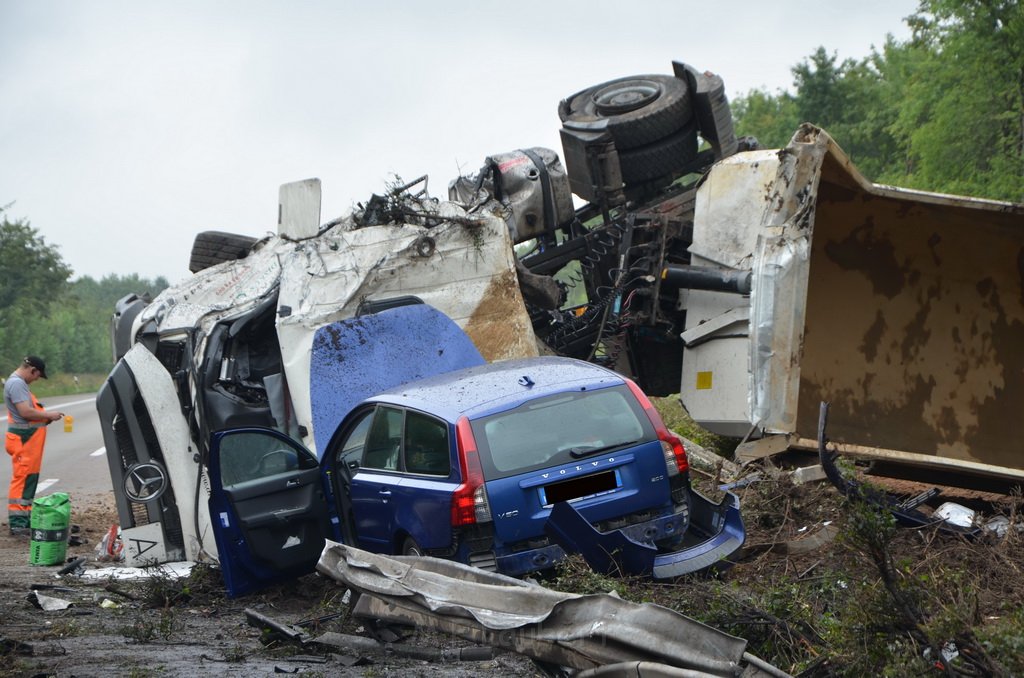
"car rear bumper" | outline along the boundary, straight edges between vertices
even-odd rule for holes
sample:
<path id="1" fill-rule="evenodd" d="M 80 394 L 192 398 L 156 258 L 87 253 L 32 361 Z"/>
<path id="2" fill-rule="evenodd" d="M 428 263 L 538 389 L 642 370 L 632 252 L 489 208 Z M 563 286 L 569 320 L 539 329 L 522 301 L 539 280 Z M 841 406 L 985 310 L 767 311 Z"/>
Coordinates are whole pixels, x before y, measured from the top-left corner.
<path id="1" fill-rule="evenodd" d="M 741 547 L 745 539 L 745 531 L 739 511 L 739 498 L 734 494 L 727 491 L 721 503 L 715 504 L 696 491 L 691 491 L 690 523 L 682 549 L 662 554 L 649 543 L 641 542 L 634 538 L 634 530 L 614 530 L 602 532 L 594 528 L 571 504 L 563 502 L 553 506 L 546 528 L 547 532 L 564 551 L 580 553 L 595 570 L 609 573 L 616 572 L 633 575 L 650 575 L 657 579 L 666 579 L 715 567 L 729 566 L 728 557 Z"/>
<path id="2" fill-rule="evenodd" d="M 689 515 L 689 506 L 678 506 L 673 513 L 623 527 L 614 531 L 633 541 L 646 543 L 670 541 L 681 538 L 682 533 L 686 531 Z M 552 567 L 566 557 L 566 550 L 560 541 L 555 539 L 555 543 L 496 557 L 497 571 L 512 576 L 518 576 Z M 597 534 L 603 534 L 592 527 L 587 523 L 588 527 Z"/>
<path id="3" fill-rule="evenodd" d="M 670 578 L 715 567 L 720 568 L 731 566 L 729 557 L 741 548 L 745 540 L 745 530 L 740 513 L 738 496 L 731 492 L 726 492 L 721 502 L 716 504 L 695 491 L 691 491 L 691 521 L 686 544 L 683 549 L 667 554 L 660 554 L 655 557 L 652 574 L 655 579 Z"/>

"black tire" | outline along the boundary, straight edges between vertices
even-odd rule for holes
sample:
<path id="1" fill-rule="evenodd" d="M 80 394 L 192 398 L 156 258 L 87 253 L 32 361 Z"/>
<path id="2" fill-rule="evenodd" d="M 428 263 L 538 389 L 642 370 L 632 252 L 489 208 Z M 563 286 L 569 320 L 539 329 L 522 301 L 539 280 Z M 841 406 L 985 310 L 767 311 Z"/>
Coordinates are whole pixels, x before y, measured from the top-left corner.
<path id="1" fill-rule="evenodd" d="M 258 240 L 257 238 L 230 233 L 215 231 L 206 231 L 196 235 L 190 257 L 189 270 L 194 273 L 226 261 L 241 259 L 248 255 L 252 247 Z"/>
<path id="2" fill-rule="evenodd" d="M 649 145 L 627 151 L 620 151 L 619 156 L 622 178 L 626 185 L 635 184 L 670 175 L 694 161 L 698 153 L 697 129 L 695 122 L 691 121 L 682 131 Z"/>
<path id="3" fill-rule="evenodd" d="M 421 556 L 425 555 L 423 550 L 413 538 L 407 537 L 403 543 L 401 554 L 408 556 Z"/>
<path id="4" fill-rule="evenodd" d="M 665 75 L 645 75 L 617 79 L 588 88 L 562 101 L 559 106 L 559 116 L 563 123 L 586 125 L 604 119 L 618 150 L 622 151 L 649 145 L 677 132 L 693 119 L 689 88 L 685 80 Z"/>

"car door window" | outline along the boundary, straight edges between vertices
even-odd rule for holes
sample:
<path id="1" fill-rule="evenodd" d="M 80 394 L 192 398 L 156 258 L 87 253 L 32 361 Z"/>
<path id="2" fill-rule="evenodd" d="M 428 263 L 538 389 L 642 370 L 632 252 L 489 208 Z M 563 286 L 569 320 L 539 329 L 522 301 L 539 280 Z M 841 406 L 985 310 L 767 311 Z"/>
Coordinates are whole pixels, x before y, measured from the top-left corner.
<path id="1" fill-rule="evenodd" d="M 398 470 L 404 414 L 401 409 L 382 406 L 377 409 L 368 433 L 363 459 L 361 464 L 362 468 L 385 470 Z"/>
<path id="2" fill-rule="evenodd" d="M 226 489 L 248 482 L 262 479 L 304 468 L 309 468 L 309 460 L 286 442 L 263 432 L 238 432 L 221 439 L 219 460 L 222 486 Z"/>
<path id="3" fill-rule="evenodd" d="M 441 421 L 417 412 L 409 411 L 406 416 L 405 449 L 405 470 L 410 473 L 431 475 L 448 477 L 450 471 L 450 454 L 447 425 Z"/>
<path id="4" fill-rule="evenodd" d="M 371 409 L 359 416 L 336 454 L 336 459 L 339 465 L 344 465 L 351 469 L 358 467 L 361 463 L 365 454 L 367 437 L 373 418 L 374 410 Z"/>

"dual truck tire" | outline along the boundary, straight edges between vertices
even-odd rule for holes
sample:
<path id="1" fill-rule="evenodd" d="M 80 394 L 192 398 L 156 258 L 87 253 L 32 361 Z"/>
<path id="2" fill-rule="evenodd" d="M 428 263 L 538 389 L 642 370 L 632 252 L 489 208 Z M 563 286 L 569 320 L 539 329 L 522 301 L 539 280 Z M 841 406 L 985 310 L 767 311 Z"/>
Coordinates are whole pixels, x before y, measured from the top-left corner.
<path id="1" fill-rule="evenodd" d="M 589 125 L 604 120 L 618 151 L 623 181 L 627 184 L 641 183 L 670 174 L 692 162 L 697 157 L 698 147 L 696 118 L 693 113 L 691 93 L 685 80 L 667 75 L 644 75 L 616 79 L 583 90 L 562 101 L 559 106 L 559 116 L 563 123 Z"/>

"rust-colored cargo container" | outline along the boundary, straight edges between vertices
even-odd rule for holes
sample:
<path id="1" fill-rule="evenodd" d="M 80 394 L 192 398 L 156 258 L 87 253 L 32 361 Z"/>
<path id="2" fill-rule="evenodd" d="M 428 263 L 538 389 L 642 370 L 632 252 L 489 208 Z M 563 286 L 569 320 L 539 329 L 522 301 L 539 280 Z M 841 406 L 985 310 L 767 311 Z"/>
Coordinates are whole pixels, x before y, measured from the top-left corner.
<path id="1" fill-rule="evenodd" d="M 1024 480 L 1024 448 L 1015 434 L 1024 416 L 1024 205 L 907 190 L 868 182 L 826 132 L 804 125 L 785 150 L 739 153 L 716 164 L 697 193 L 692 252 L 695 264 L 753 271 L 751 296 L 693 290 L 689 291 L 681 392 L 684 405 L 703 426 L 720 433 L 753 438 L 739 447 L 738 456 L 747 459 L 787 448 L 816 448 L 819 403 L 831 401 L 828 436 L 848 454 Z"/>

